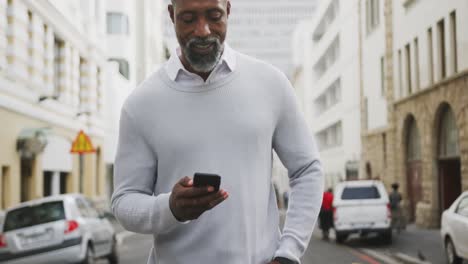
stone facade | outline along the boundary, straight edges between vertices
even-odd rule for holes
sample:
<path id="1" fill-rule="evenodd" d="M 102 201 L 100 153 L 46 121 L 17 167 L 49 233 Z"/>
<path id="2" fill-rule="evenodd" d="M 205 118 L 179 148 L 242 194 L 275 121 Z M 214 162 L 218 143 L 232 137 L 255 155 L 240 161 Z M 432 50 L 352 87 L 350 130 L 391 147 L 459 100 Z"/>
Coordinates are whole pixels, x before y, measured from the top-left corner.
<path id="1" fill-rule="evenodd" d="M 413 116 L 419 129 L 421 143 L 422 181 L 423 197 L 421 202 L 417 205 L 416 214 L 416 220 L 417 224 L 428 227 L 434 227 L 439 225 L 440 218 L 439 175 L 437 162 L 438 156 L 437 146 L 439 145 L 438 131 L 441 107 L 445 106 L 449 106 L 452 110 L 456 118 L 459 140 L 458 138 L 461 157 L 461 168 L 462 190 L 468 190 L 468 124 L 467 120 L 468 116 L 468 70 L 436 85 L 395 103 L 396 128 L 396 149 L 395 156 L 397 160 L 396 175 L 397 181 L 401 183 L 402 189 L 406 193 L 406 164 L 404 159 L 407 145 L 405 137 L 407 130 L 405 126 L 405 122 L 409 116 Z"/>
<path id="2" fill-rule="evenodd" d="M 388 104 L 387 115 L 387 127 L 371 130 L 367 130 L 367 112 L 365 99 L 361 88 L 362 144 L 361 169 L 361 178 L 380 178 L 389 189 L 392 182 L 398 182 L 401 186 L 400 191 L 403 196 L 403 209 L 408 218 L 411 212 L 407 171 L 408 169 L 406 154 L 408 145 L 407 140 L 408 129 L 407 122 L 410 118 L 415 121 L 420 134 L 421 168 L 421 200 L 415 204 L 415 221 L 417 225 L 425 227 L 438 227 L 440 223 L 440 218 L 442 210 L 441 181 L 438 158 L 439 130 L 441 114 L 441 109 L 448 107 L 454 113 L 458 135 L 458 143 L 460 151 L 461 177 L 461 190 L 468 190 L 468 71 L 466 70 L 451 76 L 402 99 L 395 99 L 395 76 L 394 72 L 396 60 L 394 55 L 393 4 L 393 0 L 385 0 L 384 12 L 385 34 L 385 72 L 386 100 Z"/>

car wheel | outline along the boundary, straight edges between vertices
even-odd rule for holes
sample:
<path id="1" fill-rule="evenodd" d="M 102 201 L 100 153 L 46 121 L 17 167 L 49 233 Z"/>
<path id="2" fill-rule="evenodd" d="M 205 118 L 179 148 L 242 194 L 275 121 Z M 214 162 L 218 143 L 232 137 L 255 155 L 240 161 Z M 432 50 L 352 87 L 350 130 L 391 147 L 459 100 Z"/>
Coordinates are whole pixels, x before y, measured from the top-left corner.
<path id="1" fill-rule="evenodd" d="M 381 234 L 383 241 L 386 244 L 392 244 L 392 229 L 389 229 L 391 230 L 385 231 L 385 232 Z"/>
<path id="2" fill-rule="evenodd" d="M 461 258 L 457 256 L 455 248 L 451 239 L 449 238 L 448 237 L 445 244 L 445 248 L 447 260 L 449 264 L 460 264 L 462 263 L 462 259 Z"/>
<path id="3" fill-rule="evenodd" d="M 336 242 L 340 244 L 344 243 L 344 242 L 347 238 L 348 236 L 346 234 L 336 233 Z"/>
<path id="4" fill-rule="evenodd" d="M 92 245 L 88 245 L 85 256 L 85 258 L 82 263 L 83 264 L 94 264 L 94 252 L 91 246 Z"/>
<path id="5" fill-rule="evenodd" d="M 118 245 L 117 240 L 115 239 L 113 239 L 112 249 L 110 254 L 107 257 L 109 264 L 118 264 L 119 262 Z"/>

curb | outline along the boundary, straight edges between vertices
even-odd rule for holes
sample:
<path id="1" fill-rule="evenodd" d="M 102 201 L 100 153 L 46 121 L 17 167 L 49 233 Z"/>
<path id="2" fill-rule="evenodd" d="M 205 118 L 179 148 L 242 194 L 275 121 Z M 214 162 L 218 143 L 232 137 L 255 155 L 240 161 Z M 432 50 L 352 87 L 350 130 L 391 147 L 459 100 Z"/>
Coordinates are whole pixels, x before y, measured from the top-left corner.
<path id="1" fill-rule="evenodd" d="M 431 262 L 426 261 L 422 261 L 418 259 L 402 253 L 396 253 L 391 255 L 400 261 L 405 264 L 431 264 Z"/>

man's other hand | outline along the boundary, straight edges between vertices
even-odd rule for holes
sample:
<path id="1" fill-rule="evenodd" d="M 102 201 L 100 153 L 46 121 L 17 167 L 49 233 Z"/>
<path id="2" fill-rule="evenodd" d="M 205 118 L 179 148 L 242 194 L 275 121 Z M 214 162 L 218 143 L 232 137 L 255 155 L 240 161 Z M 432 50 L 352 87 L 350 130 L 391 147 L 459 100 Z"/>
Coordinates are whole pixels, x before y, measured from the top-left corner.
<path id="1" fill-rule="evenodd" d="M 178 181 L 174 186 L 169 201 L 170 209 L 177 220 L 183 222 L 199 218 L 204 212 L 210 210 L 228 198 L 228 193 L 224 190 L 220 189 L 218 192 L 214 192 L 214 187 L 210 186 L 204 187 L 193 187 L 193 180 L 189 177 L 185 177 Z"/>

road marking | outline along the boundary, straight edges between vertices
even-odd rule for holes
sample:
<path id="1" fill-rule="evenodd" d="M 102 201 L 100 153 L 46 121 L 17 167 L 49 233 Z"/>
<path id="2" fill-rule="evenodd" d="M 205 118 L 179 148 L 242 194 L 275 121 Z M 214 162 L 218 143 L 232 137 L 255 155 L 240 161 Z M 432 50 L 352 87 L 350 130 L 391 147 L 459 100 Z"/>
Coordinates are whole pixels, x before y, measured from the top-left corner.
<path id="1" fill-rule="evenodd" d="M 359 250 L 368 255 L 383 262 L 387 264 L 401 264 L 403 263 L 399 261 L 392 257 L 387 255 L 387 254 L 382 253 L 375 250 L 364 248 L 360 248 Z"/>
<path id="2" fill-rule="evenodd" d="M 349 247 L 346 247 L 349 252 L 367 263 L 372 264 L 382 264 L 373 258 L 358 251 Z"/>

